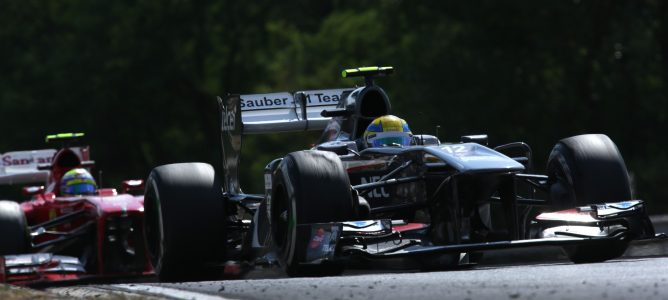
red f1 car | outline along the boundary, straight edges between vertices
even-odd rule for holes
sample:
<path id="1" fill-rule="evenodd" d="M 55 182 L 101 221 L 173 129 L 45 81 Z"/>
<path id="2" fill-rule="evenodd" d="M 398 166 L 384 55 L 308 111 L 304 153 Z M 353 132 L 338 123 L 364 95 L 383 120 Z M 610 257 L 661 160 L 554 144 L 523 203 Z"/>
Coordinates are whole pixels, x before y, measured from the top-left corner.
<path id="1" fill-rule="evenodd" d="M 68 171 L 89 169 L 95 164 L 90 159 L 89 147 L 68 147 L 82 137 L 82 133 L 67 133 L 47 136 L 46 142 L 62 142 L 62 147 L 58 150 L 53 149 L 10 152 L 1 155 L 0 184 L 9 185 L 43 182 L 45 186 L 27 186 L 21 190 L 30 200 L 20 204 L 13 201 L 0 200 L 0 281 L 18 285 L 31 285 L 47 282 L 103 277 L 149 275 L 153 273 L 146 254 L 142 229 L 144 209 L 143 202 L 143 180 L 124 180 L 121 194 L 112 188 L 97 188 L 88 193 L 78 195 L 66 194 L 62 191 L 61 180 Z"/>

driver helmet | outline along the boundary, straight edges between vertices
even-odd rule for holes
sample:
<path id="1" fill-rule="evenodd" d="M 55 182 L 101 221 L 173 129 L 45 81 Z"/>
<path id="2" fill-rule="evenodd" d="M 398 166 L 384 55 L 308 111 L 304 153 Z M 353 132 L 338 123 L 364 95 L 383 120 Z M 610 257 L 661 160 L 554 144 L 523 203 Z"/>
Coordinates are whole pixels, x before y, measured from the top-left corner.
<path id="1" fill-rule="evenodd" d="M 65 173 L 61 180 L 60 193 L 64 196 L 87 195 L 96 194 L 97 186 L 95 181 L 91 174 L 85 169 L 81 168 L 75 168 Z"/>
<path id="2" fill-rule="evenodd" d="M 404 120 L 393 115 L 386 115 L 374 119 L 369 125 L 364 133 L 363 138 L 368 147 L 397 146 L 409 146 L 412 141 L 412 134 L 407 123 Z"/>

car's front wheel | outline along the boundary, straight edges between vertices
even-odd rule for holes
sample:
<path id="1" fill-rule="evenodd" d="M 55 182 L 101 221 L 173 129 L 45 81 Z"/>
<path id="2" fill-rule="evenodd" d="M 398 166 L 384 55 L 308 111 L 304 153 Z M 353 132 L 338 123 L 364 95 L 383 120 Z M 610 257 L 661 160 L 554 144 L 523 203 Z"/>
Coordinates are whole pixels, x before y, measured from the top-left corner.
<path id="1" fill-rule="evenodd" d="M 0 246 L 0 255 L 5 255 L 26 253 L 28 251 L 30 243 L 25 214 L 18 203 L 11 201 L 4 201 L 0 201 L 0 235 L 1 239 Z"/>
<path id="2" fill-rule="evenodd" d="M 548 159 L 547 168 L 548 181 L 550 182 L 550 199 L 552 208 L 556 210 L 591 204 L 597 204 L 609 202 L 616 202 L 633 199 L 628 173 L 622 157 L 617 147 L 605 134 L 586 134 L 562 139 L 554 147 Z M 571 261 L 578 263 L 599 262 L 622 256 L 628 246 L 627 240 L 605 242 L 601 244 L 591 244 L 563 247 Z"/>
<path id="3" fill-rule="evenodd" d="M 356 216 L 357 204 L 353 199 L 349 179 L 340 159 L 337 155 L 331 152 L 309 150 L 290 153 L 286 156 L 272 175 L 272 191 L 270 200 L 272 235 L 279 255 L 279 259 L 288 275 L 293 276 L 318 276 L 335 275 L 343 272 L 343 265 L 333 262 L 327 262 L 323 264 L 305 265 L 299 256 L 300 249 L 311 236 L 302 234 L 297 230 L 297 226 L 301 224 L 336 222 L 353 220 Z"/>

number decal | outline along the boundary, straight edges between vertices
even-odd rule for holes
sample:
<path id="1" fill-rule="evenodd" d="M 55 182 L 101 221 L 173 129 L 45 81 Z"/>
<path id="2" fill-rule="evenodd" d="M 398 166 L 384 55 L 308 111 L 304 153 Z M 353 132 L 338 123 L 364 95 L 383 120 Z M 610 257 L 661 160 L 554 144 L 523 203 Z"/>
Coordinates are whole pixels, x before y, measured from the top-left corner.
<path id="1" fill-rule="evenodd" d="M 446 146 L 443 146 L 440 148 L 451 154 L 458 154 L 465 153 L 467 152 L 467 148 L 465 146 L 461 145 L 450 145 Z"/>

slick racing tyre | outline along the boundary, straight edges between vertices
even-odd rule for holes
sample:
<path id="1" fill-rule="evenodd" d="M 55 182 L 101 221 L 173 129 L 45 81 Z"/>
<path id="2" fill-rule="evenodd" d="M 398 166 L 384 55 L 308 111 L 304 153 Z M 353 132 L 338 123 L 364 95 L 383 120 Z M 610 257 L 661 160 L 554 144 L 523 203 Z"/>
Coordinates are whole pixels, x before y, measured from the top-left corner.
<path id="1" fill-rule="evenodd" d="M 577 264 L 582 263 L 590 263 L 601 262 L 619 257 L 623 255 L 628 247 L 629 240 L 615 240 L 613 241 L 604 241 L 593 244 L 584 245 L 568 246 L 562 248 L 572 262 Z"/>
<path id="2" fill-rule="evenodd" d="M 628 173 L 623 159 L 615 144 L 606 135 L 598 134 L 586 134 L 563 139 L 555 145 L 548 158 L 547 169 L 550 184 L 550 202 L 557 208 L 569 208 L 583 205 L 610 202 L 617 202 L 631 199 L 632 197 Z"/>
<path id="3" fill-rule="evenodd" d="M 343 265 L 328 261 L 315 265 L 304 265 L 303 257 L 299 255 L 306 246 L 311 236 L 296 229 L 299 224 L 323 223 L 355 220 L 357 209 L 357 202 L 353 201 L 351 187 L 348 176 L 338 156 L 332 152 L 308 150 L 290 153 L 286 156 L 272 175 L 272 189 L 270 201 L 270 215 L 273 239 L 276 247 L 280 262 L 289 276 L 323 276 L 340 274 L 343 270 Z"/>
<path id="4" fill-rule="evenodd" d="M 187 281 L 211 279 L 221 274 L 220 270 L 212 266 L 225 260 L 225 210 L 221 186 L 211 165 L 203 163 L 181 163 L 165 165 L 155 168 L 148 177 L 144 199 L 146 223 L 145 228 L 146 242 L 151 262 L 160 281 Z"/>
<path id="5" fill-rule="evenodd" d="M 0 200 L 0 235 L 1 239 L 0 244 L 0 256 L 5 255 L 28 253 L 30 243 L 26 218 L 19 204 L 15 202 L 11 201 Z"/>
<path id="6" fill-rule="evenodd" d="M 549 156 L 547 166 L 547 173 L 550 184 L 550 201 L 554 210 L 564 209 L 591 204 L 597 204 L 609 202 L 616 202 L 633 199 L 628 173 L 623 159 L 615 144 L 604 134 L 586 134 L 563 139 L 556 144 Z M 563 247 L 571 261 L 577 263 L 600 262 L 621 256 L 629 245 L 627 240 Z"/>

